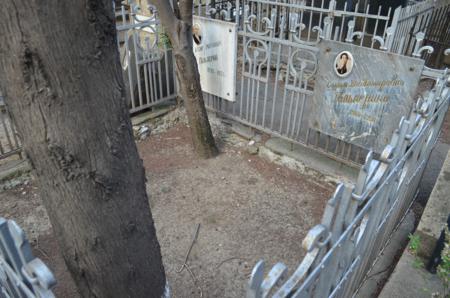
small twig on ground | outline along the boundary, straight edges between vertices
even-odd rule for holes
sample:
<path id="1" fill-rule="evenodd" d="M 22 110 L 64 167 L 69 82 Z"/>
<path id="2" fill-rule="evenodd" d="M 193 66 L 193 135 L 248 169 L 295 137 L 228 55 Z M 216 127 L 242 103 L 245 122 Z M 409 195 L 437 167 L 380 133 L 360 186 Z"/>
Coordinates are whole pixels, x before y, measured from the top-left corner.
<path id="1" fill-rule="evenodd" d="M 240 260 L 247 260 L 247 258 L 237 257 L 231 257 L 229 258 L 224 260 L 217 265 L 216 268 L 217 269 L 222 265 L 227 262 L 233 260 L 237 259 Z"/>
<path id="2" fill-rule="evenodd" d="M 195 275 L 193 273 L 188 264 L 187 265 L 188 259 L 194 244 L 198 236 L 200 227 L 200 224 L 198 224 L 193 239 L 189 248 L 186 254 L 184 262 L 176 272 L 179 273 L 180 273 L 186 268 L 194 282 L 200 292 L 200 297 L 203 297 L 203 293 L 202 289 L 199 284 L 199 282 Z"/>
<path id="3" fill-rule="evenodd" d="M 178 273 L 182 272 L 185 267 L 186 267 L 189 256 L 191 252 L 193 246 L 198 236 L 200 227 L 200 224 L 198 224 L 193 239 L 189 248 L 186 254 L 184 262 L 181 266 L 177 271 L 177 273 Z"/>
<path id="4" fill-rule="evenodd" d="M 189 266 L 186 263 L 184 267 L 185 268 L 186 268 L 190 274 L 194 282 L 194 283 L 197 287 L 200 292 L 200 297 L 203 297 L 203 293 L 202 289 L 199 284 L 199 282 L 195 275 L 193 273 Z"/>

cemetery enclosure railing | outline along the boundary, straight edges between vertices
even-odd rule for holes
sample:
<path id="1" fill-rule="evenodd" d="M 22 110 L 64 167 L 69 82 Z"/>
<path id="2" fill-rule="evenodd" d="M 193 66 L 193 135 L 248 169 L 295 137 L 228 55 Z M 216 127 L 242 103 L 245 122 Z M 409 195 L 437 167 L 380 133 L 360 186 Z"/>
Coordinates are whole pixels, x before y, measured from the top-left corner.
<path id="1" fill-rule="evenodd" d="M 118 45 L 120 53 L 124 79 L 125 80 L 129 101 L 129 108 L 131 113 L 137 112 L 168 101 L 174 100 L 177 96 L 176 91 L 173 56 L 169 40 L 164 34 L 158 18 L 153 14 L 150 18 L 148 15 L 144 15 L 139 6 L 133 4 L 131 5 L 123 5 L 116 8 L 116 17 L 118 37 Z"/>
<path id="2" fill-rule="evenodd" d="M 13 297 L 28 298 L 55 298 L 52 289 L 56 283 L 54 276 L 47 266 L 40 259 L 33 256 L 32 250 L 23 230 L 13 221 L 0 217 L 0 297 L 5 298 Z"/>
<path id="3" fill-rule="evenodd" d="M 287 270 L 285 264 L 277 263 L 266 276 L 264 270 L 264 261 L 259 261 L 253 270 L 247 293 L 247 298 L 272 297 L 353 297 L 375 261 L 389 241 L 391 236 L 415 198 L 419 183 L 432 150 L 436 142 L 445 116 L 449 108 L 450 94 L 449 82 L 450 78 L 446 70 L 436 80 L 435 86 L 420 99 L 409 116 L 401 119 L 398 129 L 381 154 L 380 158 L 376 159 L 369 153 L 354 185 L 339 184 L 334 194 L 327 204 L 321 223 L 310 230 L 303 242 L 303 248 L 307 251 L 307 255 L 287 280 L 279 285 Z"/>
<path id="4" fill-rule="evenodd" d="M 135 6 L 123 6 L 116 8 L 117 30 L 118 34 L 117 38 L 121 59 L 125 84 L 128 95 L 130 113 L 134 113 L 165 102 L 176 99 L 176 89 L 172 51 L 168 40 L 161 31 L 159 20 L 154 17 L 150 18 L 139 14 L 139 11 L 135 11 Z M 12 122 L 0 91 L 0 161 L 15 155 L 22 159 L 22 146 L 16 130 Z"/>
<path id="5" fill-rule="evenodd" d="M 450 48 L 450 2 L 446 0 L 438 0 L 434 1 L 425 1 L 416 3 L 416 4 L 397 9 L 394 40 L 392 50 L 397 53 L 405 55 L 413 55 L 415 43 L 417 33 L 423 33 L 424 44 L 433 47 L 433 52 L 425 52 L 421 55 L 425 60 L 427 66 L 438 68 L 442 67 L 446 53 L 444 52 Z"/>
<path id="6" fill-rule="evenodd" d="M 308 1 L 287 1 L 247 0 L 223 2 L 213 5 L 211 1 L 198 1 L 194 11 L 196 15 L 228 21 L 237 22 L 239 30 L 238 63 L 236 82 L 238 94 L 235 103 L 205 92 L 205 101 L 208 108 L 234 120 L 268 133 L 309 147 L 348 164 L 361 165 L 368 150 L 310 128 L 309 123 L 310 110 L 313 103 L 314 81 L 317 68 L 318 43 L 322 40 L 333 40 L 389 52 L 396 52 L 409 56 L 420 57 L 427 59 L 430 48 L 425 46 L 426 35 L 416 29 L 427 31 L 425 25 L 417 26 L 415 20 L 407 22 L 405 18 L 411 14 L 407 12 L 417 8 L 381 8 L 359 7 L 357 3 L 352 7 L 345 2 L 339 7 L 335 1 L 312 0 Z M 436 13 L 437 5 L 435 1 L 426 1 L 429 13 L 442 17 L 434 19 L 442 21 L 443 14 Z M 400 51 L 399 46 L 406 48 L 402 30 L 411 29 L 413 33 L 408 43 L 408 51 Z M 450 3 L 438 7 L 448 9 Z"/>
<path id="7" fill-rule="evenodd" d="M 351 10 L 346 4 L 340 9 L 336 9 L 336 2 L 332 1 L 329 5 L 322 1 L 309 1 L 309 5 L 298 1 L 290 3 L 260 0 L 235 1 L 229 8 L 240 7 L 231 12 L 224 10 L 219 14 L 218 9 L 210 8 L 207 0 L 202 12 L 199 8 L 197 13 L 211 17 L 234 19 L 240 25 L 238 59 L 239 68 L 236 80 L 238 94 L 235 102 L 230 102 L 209 94 L 205 94 L 208 107 L 228 117 L 273 135 L 311 147 L 335 159 L 352 164 L 361 164 L 367 151 L 360 147 L 324 134 L 309 128 L 309 119 L 314 89 L 314 81 L 317 68 L 318 43 L 324 38 L 328 39 L 347 40 L 353 36 L 353 32 L 346 32 L 345 26 L 349 20 L 351 31 L 355 24 L 362 24 L 364 29 L 360 36 L 359 43 L 364 46 L 374 47 L 375 43 L 367 44 L 367 34 L 385 30 L 388 23 L 390 11 L 385 15 L 381 15 L 381 11 L 374 15 L 366 11 L 360 14 L 358 6 Z M 370 21 L 372 27 L 366 26 Z M 240 14 L 235 13 L 239 10 Z"/>
<path id="8" fill-rule="evenodd" d="M 321 224 L 311 229 L 303 243 L 307 255 L 291 275 L 287 276 L 287 267 L 281 263 L 276 264 L 268 273 L 264 271 L 264 261 L 259 262 L 253 270 L 248 289 L 248 297 L 351 297 L 358 289 L 416 196 L 418 185 L 448 109 L 450 96 L 447 70 L 437 70 L 425 67 L 423 76 L 436 80 L 435 87 L 418 102 L 411 114 L 402 119 L 398 129 L 378 159 L 370 152 L 366 155 L 361 149 L 353 150 L 354 146 L 311 130 L 307 126 L 308 105 L 314 86 L 314 76 L 317 63 L 317 43 L 322 39 L 333 40 L 424 59 L 427 66 L 438 66 L 429 55 L 439 52 L 441 57 L 450 51 L 445 43 L 435 50 L 430 41 L 435 39 L 433 35 L 441 36 L 447 34 L 449 26 L 445 26 L 450 5 L 448 1 L 425 1 L 410 7 L 398 8 L 392 11 L 379 8 L 374 12 L 367 7 L 363 8 L 336 7 L 333 0 L 326 8 L 323 1 L 289 1 L 244 0 L 234 1 L 221 14 L 211 8 L 206 1 L 196 7 L 195 14 L 238 22 L 240 44 L 238 53 L 241 70 L 237 73 L 238 97 L 235 103 L 205 93 L 209 108 L 235 120 L 271 134 L 308 145 L 315 144 L 325 152 L 332 151 L 344 159 L 358 162 L 359 158 L 367 156 L 354 186 L 340 184 L 327 206 Z M 442 33 L 434 34 L 440 28 Z"/>

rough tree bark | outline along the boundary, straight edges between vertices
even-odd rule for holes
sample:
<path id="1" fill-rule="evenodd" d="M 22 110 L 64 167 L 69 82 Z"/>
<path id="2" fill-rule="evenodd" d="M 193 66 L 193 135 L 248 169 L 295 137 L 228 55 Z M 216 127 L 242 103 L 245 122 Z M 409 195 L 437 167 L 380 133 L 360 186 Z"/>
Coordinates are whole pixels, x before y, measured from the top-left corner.
<path id="1" fill-rule="evenodd" d="M 193 0 L 185 0 L 173 1 L 174 8 L 172 10 L 171 0 L 150 0 L 148 1 L 156 6 L 162 24 L 172 43 L 176 67 L 176 72 L 178 83 L 180 96 L 184 101 L 191 130 L 193 144 L 195 152 L 201 157 L 208 158 L 217 154 L 217 150 L 208 119 L 205 107 L 200 84 L 200 77 L 196 60 L 192 48 L 192 12 Z"/>
<path id="2" fill-rule="evenodd" d="M 22 139 L 26 153 L 33 165 L 43 200 L 66 263 L 83 297 L 161 297 L 166 283 L 161 257 L 146 192 L 144 168 L 133 139 L 130 120 L 125 102 L 123 81 L 117 48 L 114 13 L 111 0 L 3 0 L 0 7 L 0 84 Z"/>

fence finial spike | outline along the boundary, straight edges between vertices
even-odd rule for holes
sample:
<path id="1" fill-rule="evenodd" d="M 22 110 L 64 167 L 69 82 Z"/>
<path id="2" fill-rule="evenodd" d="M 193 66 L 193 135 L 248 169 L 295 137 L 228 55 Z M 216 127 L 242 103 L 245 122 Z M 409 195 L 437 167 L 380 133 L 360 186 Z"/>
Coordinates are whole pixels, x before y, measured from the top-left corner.
<path id="1" fill-rule="evenodd" d="M 261 286 L 264 279 L 264 270 L 265 264 L 264 260 L 261 260 L 257 262 L 252 271 L 247 290 L 246 298 L 262 298 L 262 295 Z"/>

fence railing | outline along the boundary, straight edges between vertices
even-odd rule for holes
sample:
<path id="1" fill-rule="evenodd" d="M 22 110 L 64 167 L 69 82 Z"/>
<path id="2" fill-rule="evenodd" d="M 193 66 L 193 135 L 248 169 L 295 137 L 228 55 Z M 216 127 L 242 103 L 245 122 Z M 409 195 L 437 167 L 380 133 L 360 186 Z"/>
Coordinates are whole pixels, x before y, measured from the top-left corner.
<path id="1" fill-rule="evenodd" d="M 194 1 L 194 15 L 201 16 L 230 22 L 239 23 L 239 16 L 242 12 L 241 10 L 239 13 L 240 5 L 240 0 L 211 0 L 207 1 L 203 0 Z"/>
<path id="2" fill-rule="evenodd" d="M 194 12 L 202 16 L 222 19 L 227 16 L 239 24 L 239 36 L 238 59 L 241 69 L 237 74 L 236 83 L 238 94 L 235 102 L 231 102 L 205 92 L 205 100 L 207 107 L 227 117 L 275 136 L 310 147 L 332 158 L 353 166 L 358 166 L 364 162 L 363 157 L 368 153 L 366 149 L 309 128 L 310 117 L 313 101 L 315 75 L 318 67 L 317 54 L 320 40 L 327 39 L 356 44 L 364 47 L 379 48 L 383 45 L 378 41 L 385 35 L 388 28 L 391 13 L 390 9 L 382 13 L 381 7 L 375 14 L 367 8 L 351 7 L 346 4 L 338 8 L 335 0 L 328 3 L 322 0 L 302 1 L 243 0 L 230 2 L 228 6 L 229 10 L 220 14 L 206 13 L 212 10 L 210 1 L 204 1 L 202 6 L 198 5 Z"/>
<path id="3" fill-rule="evenodd" d="M 159 21 L 156 17 L 152 10 L 148 10 L 146 16 L 141 10 L 142 8 L 134 4 L 129 5 L 123 5 L 116 10 L 117 27 L 118 35 L 118 46 L 120 51 L 122 67 L 128 95 L 130 113 L 137 112 L 174 99 L 177 97 L 176 89 L 174 67 L 172 50 L 168 39 L 164 34 Z"/>
<path id="4" fill-rule="evenodd" d="M 425 35 L 425 45 L 432 46 L 434 50 L 433 53 L 427 53 L 424 58 L 426 61 L 426 65 L 435 68 L 441 68 L 444 66 L 450 66 L 450 62 L 445 62 L 445 56 L 448 56 L 448 49 L 450 49 L 450 2 L 441 0 L 441 1 L 435 3 L 435 5 L 428 28 Z"/>
<path id="5" fill-rule="evenodd" d="M 12 220 L 6 220 L 0 216 L 0 297 L 5 298 L 13 297 L 40 298 L 54 298 L 51 288 L 55 286 L 56 281 L 52 273 L 46 265 L 38 258 L 34 257 L 29 243 L 26 238 L 24 231 Z"/>
<path id="6" fill-rule="evenodd" d="M 440 59 L 450 52 L 448 48 L 448 15 L 450 5 L 448 1 L 424 1 L 407 7 L 384 10 L 380 7 L 374 12 L 368 7 L 336 7 L 334 0 L 326 7 L 323 1 L 285 1 L 244 0 L 230 2 L 226 10 L 220 5 L 213 11 L 209 1 L 199 1 L 195 11 L 198 15 L 236 22 L 239 28 L 240 45 L 238 51 L 242 68 L 237 77 L 237 86 L 241 91 L 236 102 L 232 103 L 210 94 L 204 94 L 209 108 L 229 118 L 273 135 L 309 146 L 323 153 L 348 162 L 358 162 L 365 156 L 356 185 L 339 185 L 327 206 L 321 224 L 311 229 L 303 244 L 308 253 L 293 274 L 282 284 L 281 279 L 286 273 L 287 268 L 281 263 L 276 264 L 268 273 L 264 275 L 264 261 L 259 262 L 254 268 L 248 290 L 248 297 L 350 297 L 355 293 L 414 199 L 418 185 L 448 108 L 450 96 L 447 69 L 439 70 L 425 67 L 423 77 L 435 79 L 435 88 L 418 100 L 414 109 L 408 117 L 402 119 L 390 142 L 379 157 L 353 145 L 310 129 L 305 120 L 313 88 L 314 71 L 317 64 L 316 45 L 321 39 L 333 40 L 424 59 L 428 66 L 439 66 L 431 56 L 438 51 Z M 293 53 L 303 52 L 301 59 L 308 66 L 298 70 L 303 76 L 289 78 Z M 284 75 L 281 84 L 277 82 Z"/>
<path id="7" fill-rule="evenodd" d="M 383 151 L 379 159 L 374 159 L 373 154 L 369 153 L 354 185 L 340 184 L 326 206 L 321 223 L 310 230 L 303 242 L 303 246 L 307 254 L 295 271 L 281 286 L 277 287 L 287 270 L 286 266 L 281 263 L 276 264 L 266 276 L 264 272 L 264 261 L 261 261 L 254 267 L 249 284 L 247 297 L 316 297 L 351 297 L 355 293 L 376 259 L 388 242 L 392 233 L 414 200 L 420 180 L 431 152 L 437 140 L 450 100 L 449 76 L 446 70 L 436 81 L 434 88 L 417 101 L 415 108 L 408 117 L 402 119 L 390 142 Z"/>
<path id="8" fill-rule="evenodd" d="M 208 108 L 236 121 L 281 138 L 310 147 L 332 158 L 353 166 L 360 166 L 369 150 L 315 130 L 309 127 L 309 113 L 313 100 L 315 72 L 317 68 L 317 44 L 323 39 L 338 41 L 394 53 L 422 58 L 431 66 L 432 42 L 428 35 L 436 35 L 436 27 L 429 24 L 441 24 L 448 19 L 445 14 L 450 8 L 450 4 L 444 0 L 422 2 L 415 5 L 396 9 L 362 7 L 356 3 L 353 7 L 346 2 L 339 6 L 336 1 L 313 0 L 307 1 L 278 1 L 260 0 L 220 1 L 198 0 L 193 13 L 200 16 L 230 21 L 238 24 L 239 32 L 238 59 L 241 69 L 237 71 L 236 83 L 238 94 L 235 102 L 230 102 L 220 97 L 204 93 L 205 101 Z M 439 54 L 440 59 L 450 52 L 442 45 L 433 52 Z M 297 73 L 301 73 L 302 77 L 293 77 L 289 71 L 292 67 L 297 68 Z M 301 72 L 299 66 L 303 62 L 307 64 Z M 250 57 L 255 51 L 259 53 L 259 57 Z"/>
<path id="9" fill-rule="evenodd" d="M 265 0 L 245 0 L 221 1 L 204 0 L 195 2 L 194 12 L 199 15 L 238 23 L 240 29 L 239 60 L 244 61 L 242 71 L 238 72 L 237 84 L 239 90 L 256 84 L 263 90 L 268 89 L 273 92 L 248 96 L 245 92 L 240 92 L 239 101 L 233 104 L 219 97 L 205 93 L 205 102 L 209 108 L 243 123 L 282 138 L 311 147 L 333 158 L 357 166 L 362 163 L 367 150 L 309 128 L 307 117 L 302 115 L 308 108 L 313 87 L 309 79 L 294 81 L 294 90 L 283 82 L 287 82 L 289 51 L 291 55 L 301 46 L 308 45 L 310 50 L 302 60 L 309 60 L 309 70 L 314 69 L 316 64 L 314 44 L 321 38 L 343 41 L 403 54 L 422 57 L 431 65 L 440 65 L 443 57 L 450 53 L 448 42 L 450 32 L 448 28 L 450 6 L 445 0 L 420 2 L 414 5 L 396 9 L 391 16 L 391 10 L 383 11 L 379 7 L 375 14 L 367 7 L 350 6 L 346 3 L 338 9 L 334 0 L 327 7 L 324 0 L 277 2 Z M 175 99 L 177 95 L 172 50 L 158 20 L 150 10 L 151 17 L 144 16 L 138 5 L 124 5 L 116 9 L 118 41 L 131 114 Z M 5 109 L 1 109 L 0 118 L 0 160 L 21 152 L 20 141 Z M 245 40 L 261 40 L 267 45 L 263 50 L 271 50 L 271 60 L 265 73 L 258 67 L 254 70 L 245 71 L 249 58 L 244 56 Z M 259 30 L 268 31 L 267 37 L 255 33 Z M 276 103 L 276 98 L 287 96 L 283 103 Z M 267 28 L 266 20 L 270 21 L 273 28 Z M 431 54 L 431 46 L 436 50 Z M 248 101 L 251 107 L 246 110 Z M 249 111 L 252 117 L 247 117 Z"/>
<path id="10" fill-rule="evenodd" d="M 420 2 L 401 8 L 397 8 L 394 15 L 393 24 L 393 28 L 395 28 L 395 34 L 393 35 L 391 51 L 404 55 L 410 56 L 415 54 L 417 34 L 424 33 L 419 39 L 423 39 L 423 45 L 432 47 L 431 51 L 427 50 L 419 55 L 425 60 L 427 66 L 438 68 L 442 67 L 446 49 L 450 48 L 450 3 L 446 0 L 438 0 L 434 1 L 426 1 Z"/>
<path id="11" fill-rule="evenodd" d="M 427 42 L 435 40 L 434 35 L 448 11 L 449 4 L 437 5 L 435 1 L 425 1 L 413 7 L 384 12 L 380 8 L 375 14 L 366 8 L 344 6 L 338 9 L 334 0 L 326 7 L 323 0 L 277 2 L 266 0 L 244 0 L 240 1 L 217 1 L 211 8 L 208 1 L 198 3 L 194 10 L 199 14 L 238 23 L 240 29 L 238 50 L 241 68 L 238 72 L 237 89 L 241 92 L 234 103 L 206 93 L 205 101 L 210 109 L 237 121 L 279 137 L 308 146 L 344 162 L 361 165 L 359 176 L 354 185 L 339 185 L 326 207 L 321 223 L 310 230 L 302 245 L 308 253 L 293 274 L 283 284 L 281 280 L 286 274 L 287 267 L 279 262 L 265 276 L 263 260 L 253 270 L 248 290 L 248 297 L 351 297 L 358 288 L 416 195 L 418 184 L 437 138 L 450 101 L 449 76 L 447 70 L 434 70 L 426 67 L 422 75 L 435 80 L 435 86 L 419 99 L 411 114 L 402 119 L 390 142 L 378 157 L 362 148 L 310 129 L 308 123 L 308 107 L 314 88 L 314 76 L 317 65 L 317 44 L 322 38 L 426 59 L 433 49 Z M 120 7 L 116 14 L 118 21 L 118 45 L 130 100 L 130 113 L 136 112 L 173 99 L 177 96 L 173 60 L 170 44 L 166 42 L 156 15 L 151 12 L 149 17 L 142 16 L 138 6 Z M 9 266 L 0 267 L 1 286 L 8 285 L 8 292 L 33 289 L 47 291 L 53 282 L 29 278 L 26 271 L 9 270 L 17 256 L 2 254 L 0 261 Z M 16 133 L 5 114 L 0 114 L 0 125 L 6 127 L 4 135 L 9 147 L 0 142 L 0 158 L 14 153 L 20 146 Z M 13 224 L 8 225 L 0 218 L 0 250 L 11 244 L 11 233 L 19 233 Z M 34 259 L 27 255 L 24 265 Z M 36 282 L 42 287 L 35 289 Z M 442 53 L 450 53 L 446 48 Z"/>

